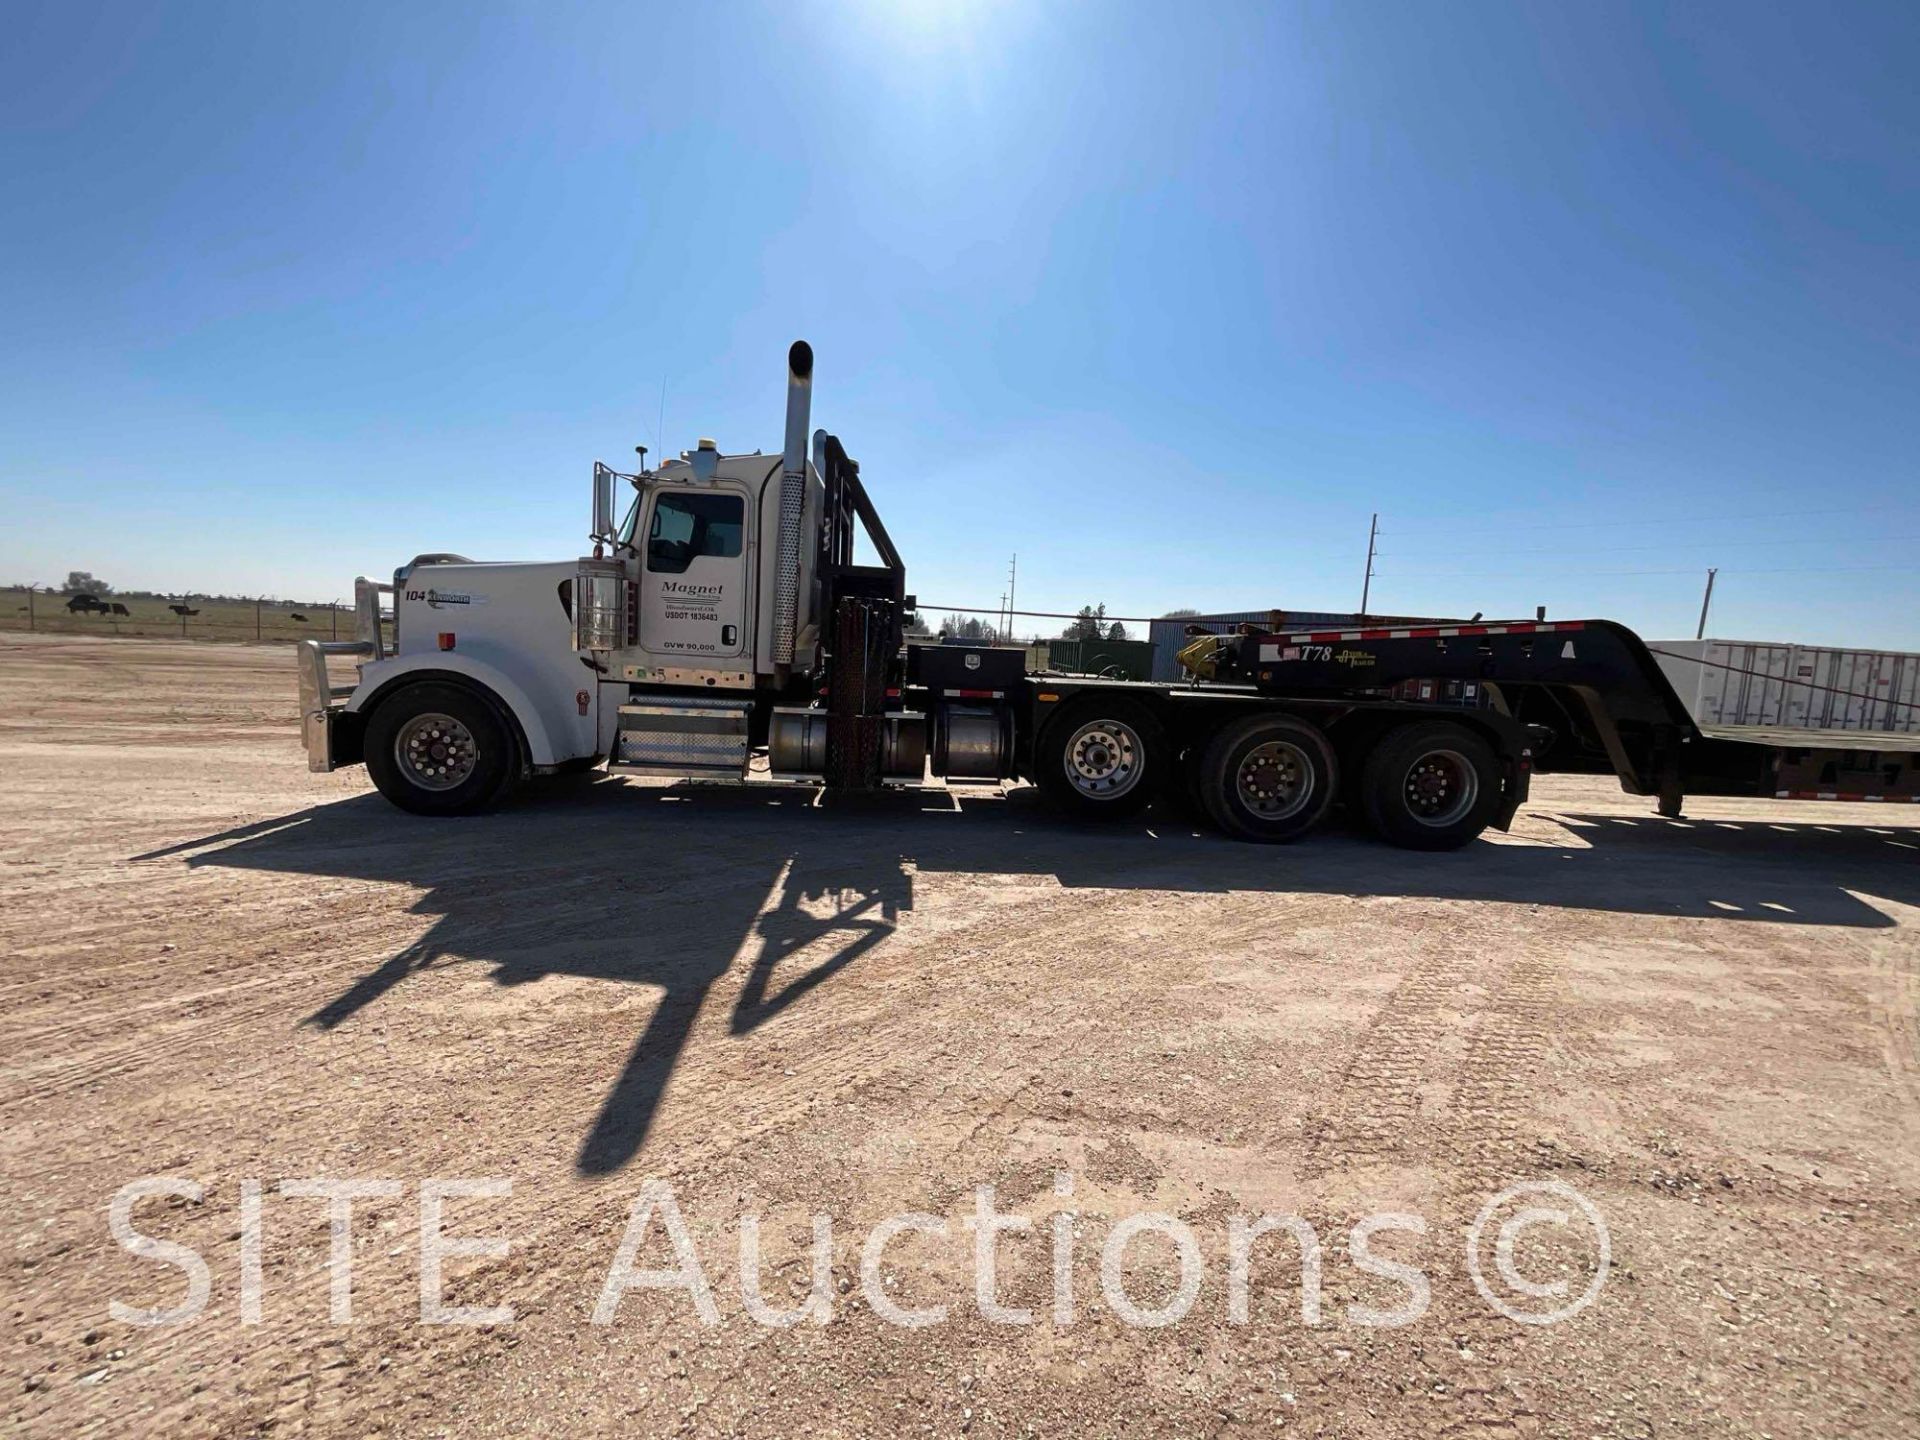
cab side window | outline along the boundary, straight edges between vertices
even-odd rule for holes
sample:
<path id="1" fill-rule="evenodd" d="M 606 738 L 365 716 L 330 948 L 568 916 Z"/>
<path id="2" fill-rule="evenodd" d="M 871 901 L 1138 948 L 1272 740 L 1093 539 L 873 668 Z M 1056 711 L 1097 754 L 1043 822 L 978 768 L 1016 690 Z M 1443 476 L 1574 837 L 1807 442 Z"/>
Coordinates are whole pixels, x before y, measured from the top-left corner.
<path id="1" fill-rule="evenodd" d="M 685 492 L 661 493 L 655 504 L 648 532 L 647 568 L 654 573 L 684 573 L 695 557 L 735 558 L 742 553 L 744 500 L 738 495 Z"/>

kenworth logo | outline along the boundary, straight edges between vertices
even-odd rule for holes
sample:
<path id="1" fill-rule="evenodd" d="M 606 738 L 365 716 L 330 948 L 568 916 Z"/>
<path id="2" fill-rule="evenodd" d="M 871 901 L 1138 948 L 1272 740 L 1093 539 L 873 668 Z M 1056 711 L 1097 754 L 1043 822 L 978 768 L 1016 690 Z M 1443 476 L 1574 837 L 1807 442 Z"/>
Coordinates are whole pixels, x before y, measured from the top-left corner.
<path id="1" fill-rule="evenodd" d="M 480 594 L 444 591 L 431 588 L 420 590 L 410 588 L 405 591 L 405 599 L 409 602 L 422 602 L 435 609 L 451 606 L 468 606 L 481 605 L 487 603 L 487 596 Z"/>

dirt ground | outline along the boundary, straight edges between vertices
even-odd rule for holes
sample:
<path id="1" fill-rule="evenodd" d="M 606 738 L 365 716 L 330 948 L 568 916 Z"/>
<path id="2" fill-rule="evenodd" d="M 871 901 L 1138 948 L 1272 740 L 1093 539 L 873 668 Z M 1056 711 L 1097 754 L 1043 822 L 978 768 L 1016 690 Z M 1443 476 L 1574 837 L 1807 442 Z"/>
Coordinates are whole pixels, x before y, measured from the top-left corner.
<path id="1" fill-rule="evenodd" d="M 1053 819 L 1028 792 L 918 792 L 828 811 L 804 792 L 580 779 L 543 783 L 494 815 L 440 823 L 399 814 L 359 772 L 305 772 L 286 649 L 0 636 L 0 1106 L 10 1250 L 0 1377 L 18 1433 L 803 1434 L 1912 1435 L 1920 1343 L 1920 1070 L 1916 1070 L 1920 818 L 1893 807 L 1696 802 L 1673 824 L 1608 781 L 1544 778 L 1511 833 L 1445 856 L 1408 854 L 1338 831 L 1278 850 L 1230 843 L 1166 816 L 1097 831 Z M 1177 1216 L 1197 1238 L 1200 1283 L 1190 1311 L 1158 1329 L 1125 1323 L 1102 1289 L 1101 1256 L 1117 1222 L 1147 1211 Z M 591 1319 L 647 1181 L 669 1185 L 720 1321 L 703 1325 L 686 1289 L 627 1289 L 607 1325 Z M 492 1176 L 512 1193 L 446 1201 L 448 1236 L 505 1238 L 506 1255 L 443 1261 L 446 1303 L 513 1308 L 510 1324 L 422 1324 L 422 1184 Z M 180 1306 L 188 1273 L 115 1242 L 108 1207 L 123 1185 L 150 1176 L 196 1181 L 201 1196 L 141 1200 L 132 1227 L 204 1257 L 209 1298 L 186 1323 L 137 1326 L 109 1308 Z M 759 1216 L 765 1303 L 803 1300 L 813 1213 L 831 1216 L 830 1321 L 772 1329 L 747 1313 L 738 1258 L 743 1217 Z M 1507 1200 L 1477 1237 L 1488 1292 L 1537 1310 L 1601 1287 L 1585 1310 L 1554 1324 L 1520 1323 L 1483 1297 L 1467 1264 L 1467 1231 L 1486 1202 L 1516 1181 L 1569 1185 L 1605 1223 L 1611 1258 L 1570 1200 Z M 276 1188 L 305 1178 L 392 1180 L 400 1193 L 353 1204 L 350 1324 L 331 1323 L 328 1204 Z M 1293 1238 L 1259 1239 L 1243 1324 L 1229 1285 L 1233 1216 L 1301 1216 L 1322 1249 L 1318 1323 Z M 998 1303 L 1032 1310 L 1028 1325 L 989 1321 L 975 1302 L 975 1189 L 1034 1226 L 998 1239 Z M 937 1324 L 894 1326 L 863 1297 L 860 1254 L 877 1222 L 910 1211 L 949 1222 L 890 1242 L 878 1283 L 897 1306 L 948 1306 Z M 1142 1310 L 1165 1303 L 1181 1275 L 1173 1239 L 1147 1232 L 1124 1250 L 1117 1280 Z M 257 1313 L 243 1305 L 245 1182 L 261 1183 Z M 1075 1303 L 1070 1321 L 1054 1307 L 1056 1215 Z M 658 1213 L 633 1266 L 675 1263 Z M 1511 1289 L 1493 1252 L 1506 1224 L 1518 1279 L 1558 1296 Z M 1370 1252 L 1352 1227 L 1387 1212 Z"/>

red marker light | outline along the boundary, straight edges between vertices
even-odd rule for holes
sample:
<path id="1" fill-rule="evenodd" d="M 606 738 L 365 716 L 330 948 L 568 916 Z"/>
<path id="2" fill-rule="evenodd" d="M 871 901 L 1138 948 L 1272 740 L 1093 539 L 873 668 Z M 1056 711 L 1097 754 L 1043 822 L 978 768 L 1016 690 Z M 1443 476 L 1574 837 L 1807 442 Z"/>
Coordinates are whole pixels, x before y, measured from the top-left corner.
<path id="1" fill-rule="evenodd" d="M 442 651 L 450 651 L 455 648 L 456 636 L 454 632 L 438 632 L 438 648 Z"/>

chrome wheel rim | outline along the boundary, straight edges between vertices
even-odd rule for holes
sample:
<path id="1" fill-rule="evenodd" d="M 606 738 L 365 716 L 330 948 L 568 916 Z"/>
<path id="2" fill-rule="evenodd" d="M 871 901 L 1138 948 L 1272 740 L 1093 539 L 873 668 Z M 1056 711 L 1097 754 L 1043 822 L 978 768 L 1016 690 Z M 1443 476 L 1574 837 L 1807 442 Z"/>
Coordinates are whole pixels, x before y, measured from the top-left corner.
<path id="1" fill-rule="evenodd" d="M 1403 785 L 1403 795 L 1408 812 L 1419 823 L 1433 827 L 1443 827 L 1455 823 L 1471 810 L 1477 799 L 1479 787 L 1478 773 L 1466 757 L 1454 750 L 1438 749 L 1421 755 L 1409 766 Z"/>
<path id="2" fill-rule="evenodd" d="M 410 782 L 426 790 L 443 791 L 457 787 L 473 773 L 477 760 L 477 746 L 469 729 L 455 718 L 439 713 L 425 713 L 409 719 L 395 736 L 394 753 L 397 766 Z"/>
<path id="3" fill-rule="evenodd" d="M 1262 820 L 1283 820 L 1298 814 L 1311 803 L 1317 783 L 1311 759 L 1301 747 L 1289 741 L 1273 740 L 1253 747 L 1241 760 L 1235 775 L 1235 787 L 1238 798 L 1246 809 Z"/>
<path id="4" fill-rule="evenodd" d="M 1064 773 L 1076 792 L 1091 799 L 1109 801 L 1125 795 L 1139 784 L 1144 773 L 1145 748 L 1137 732 L 1129 725 L 1110 719 L 1090 721 L 1076 729 L 1066 746 L 1063 763 Z"/>

